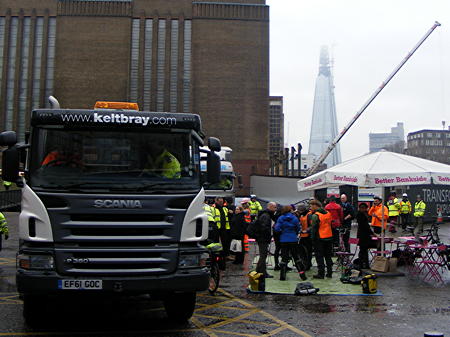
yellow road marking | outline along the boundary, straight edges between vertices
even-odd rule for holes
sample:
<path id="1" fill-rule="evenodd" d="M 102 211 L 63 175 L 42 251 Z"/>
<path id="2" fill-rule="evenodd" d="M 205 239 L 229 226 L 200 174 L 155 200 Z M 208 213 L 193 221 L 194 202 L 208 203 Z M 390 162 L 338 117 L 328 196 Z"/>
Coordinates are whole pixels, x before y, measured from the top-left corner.
<path id="1" fill-rule="evenodd" d="M 254 324 L 263 325 L 267 326 L 280 327 L 280 324 L 276 323 L 268 323 L 259 321 L 249 320 L 245 320 L 241 319 L 243 320 L 238 320 L 237 322 L 248 324 Z M 195 314 L 195 317 L 207 318 L 211 319 L 226 320 L 231 319 L 234 317 L 222 316 L 218 316 L 199 314 Z"/>
<path id="2" fill-rule="evenodd" d="M 12 299 L 14 298 L 18 298 L 18 295 L 16 294 L 12 295 L 4 296 L 2 294 L 0 297 L 0 304 L 4 305 L 7 304 L 22 304 L 22 301 L 18 299 Z"/>
<path id="3" fill-rule="evenodd" d="M 193 318 L 192 316 L 191 321 L 194 325 L 209 336 L 212 337 L 219 337 L 213 332 L 208 330 L 204 324 L 194 317 Z"/>
<path id="4" fill-rule="evenodd" d="M 213 331 L 220 333 L 231 335 L 241 336 L 248 337 L 260 337 L 261 335 L 246 334 L 244 333 L 230 331 L 224 330 L 216 330 L 216 329 Z M 265 334 L 264 336 L 266 336 Z"/>
<path id="5" fill-rule="evenodd" d="M 266 317 L 280 324 L 280 328 L 283 327 L 292 331 L 293 332 L 297 333 L 299 335 L 306 337 L 314 337 L 307 333 L 289 324 L 262 310 L 257 311 Z M 251 304 L 234 296 L 226 291 L 222 289 L 217 290 L 221 292 L 225 295 L 231 298 L 233 298 L 238 302 L 245 306 L 252 308 L 250 307 L 256 308 Z"/>
<path id="6" fill-rule="evenodd" d="M 195 309 L 195 312 L 202 310 L 215 308 L 221 306 L 221 305 L 227 303 L 235 301 L 232 299 L 228 299 L 228 300 L 220 302 L 213 304 L 209 304 L 204 306 L 200 308 Z"/>

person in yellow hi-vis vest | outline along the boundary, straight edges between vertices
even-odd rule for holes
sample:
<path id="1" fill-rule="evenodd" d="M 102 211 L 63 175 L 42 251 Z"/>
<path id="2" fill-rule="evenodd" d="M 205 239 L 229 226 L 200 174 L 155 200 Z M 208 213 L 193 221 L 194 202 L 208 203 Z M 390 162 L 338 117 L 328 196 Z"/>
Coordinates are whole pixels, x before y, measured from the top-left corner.
<path id="1" fill-rule="evenodd" d="M 8 191 L 10 188 L 12 184 L 13 183 L 5 180 L 3 180 L 3 185 L 5 190 Z"/>
<path id="2" fill-rule="evenodd" d="M 206 214 L 208 218 L 209 227 L 208 236 L 208 240 L 214 242 L 218 242 L 219 240 L 217 227 L 216 225 L 214 211 L 215 213 L 215 209 L 210 203 L 212 202 L 208 199 L 206 197 L 204 203 L 203 207 Z"/>
<path id="3" fill-rule="evenodd" d="M 423 233 L 423 218 L 425 214 L 426 209 L 426 205 L 424 201 L 422 199 L 420 195 L 417 195 L 417 198 L 414 207 L 414 213 L 413 215 L 415 219 L 415 234 L 419 234 Z"/>
<path id="4" fill-rule="evenodd" d="M 262 211 L 262 207 L 259 201 L 256 200 L 256 195 L 251 195 L 249 203 L 249 205 L 251 212 L 251 217 L 253 221 L 257 216 L 260 211 Z"/>
<path id="5" fill-rule="evenodd" d="M 156 143 L 147 144 L 147 161 L 144 167 L 143 173 L 146 174 L 153 175 L 170 179 L 181 179 L 181 167 L 180 163 L 177 158 L 164 147 L 164 144 Z"/>
<path id="6" fill-rule="evenodd" d="M 2 239 L 3 235 L 6 241 L 9 237 L 9 230 L 8 228 L 6 219 L 4 215 L 0 211 L 0 252 L 2 249 Z"/>
<path id="7" fill-rule="evenodd" d="M 409 200 L 408 201 L 408 196 L 405 192 L 402 196 L 402 201 L 400 201 L 400 211 L 401 225 L 404 232 L 406 231 L 406 227 L 408 226 L 409 222 L 409 217 L 412 210 L 412 206 Z"/>
<path id="8" fill-rule="evenodd" d="M 389 221 L 390 225 L 389 230 L 390 232 L 395 233 L 396 231 L 395 226 L 398 222 L 398 218 L 400 213 L 400 204 L 395 192 L 391 192 L 387 205 L 389 214 Z"/>
<path id="9" fill-rule="evenodd" d="M 218 231 L 219 237 L 223 247 L 223 253 L 224 257 L 228 256 L 230 251 L 231 237 L 231 229 L 229 219 L 229 212 L 228 208 L 224 206 L 224 199 L 221 197 L 215 197 L 214 213 L 213 211 L 214 218 Z"/>

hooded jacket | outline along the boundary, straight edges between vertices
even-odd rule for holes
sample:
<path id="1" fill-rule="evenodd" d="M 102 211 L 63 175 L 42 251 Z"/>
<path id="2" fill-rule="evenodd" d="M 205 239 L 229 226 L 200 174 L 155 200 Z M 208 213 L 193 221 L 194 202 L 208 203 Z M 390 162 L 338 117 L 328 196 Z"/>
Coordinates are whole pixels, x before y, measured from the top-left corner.
<path id="1" fill-rule="evenodd" d="M 298 241 L 298 234 L 300 231 L 300 223 L 298 219 L 293 213 L 287 213 L 280 216 L 277 221 L 274 228 L 274 232 L 280 232 L 280 243 L 290 243 Z"/>

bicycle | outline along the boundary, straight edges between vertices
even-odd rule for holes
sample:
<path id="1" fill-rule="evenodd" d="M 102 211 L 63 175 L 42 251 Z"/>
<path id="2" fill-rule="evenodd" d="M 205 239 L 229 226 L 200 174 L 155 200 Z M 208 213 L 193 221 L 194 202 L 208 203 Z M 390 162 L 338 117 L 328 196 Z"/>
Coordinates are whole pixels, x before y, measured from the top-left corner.
<path id="1" fill-rule="evenodd" d="M 223 261 L 222 253 L 223 249 L 222 245 L 219 243 L 212 243 L 205 246 L 208 250 L 209 256 L 207 264 L 209 271 L 209 281 L 208 290 L 211 295 L 214 295 L 217 290 L 219 286 L 221 277 L 220 270 L 220 266 Z"/>
<path id="2" fill-rule="evenodd" d="M 424 240 L 432 244 L 439 244 L 441 243 L 440 238 L 438 233 L 439 229 L 440 228 L 438 223 L 433 223 L 430 228 L 426 229 L 425 232 L 427 232 L 427 233 Z"/>

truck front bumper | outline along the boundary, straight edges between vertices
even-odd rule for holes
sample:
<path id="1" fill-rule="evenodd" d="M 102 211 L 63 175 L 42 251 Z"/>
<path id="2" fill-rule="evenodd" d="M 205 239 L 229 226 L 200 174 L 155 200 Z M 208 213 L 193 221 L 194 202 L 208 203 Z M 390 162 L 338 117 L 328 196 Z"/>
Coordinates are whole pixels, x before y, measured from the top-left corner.
<path id="1" fill-rule="evenodd" d="M 89 277 L 70 277 L 58 275 L 56 272 L 42 272 L 18 270 L 16 277 L 18 292 L 22 294 L 44 295 L 47 294 L 68 294 L 77 292 L 90 293 L 111 293 L 134 294 L 152 294 L 176 292 L 187 292 L 202 291 L 207 289 L 209 282 L 209 276 L 208 271 L 204 268 L 180 270 L 174 274 L 157 276 L 113 277 L 97 277 L 93 276 Z M 59 280 L 72 279 L 78 280 L 87 279 L 91 280 L 94 279 L 102 280 L 103 285 L 101 290 L 63 290 L 58 288 Z"/>

